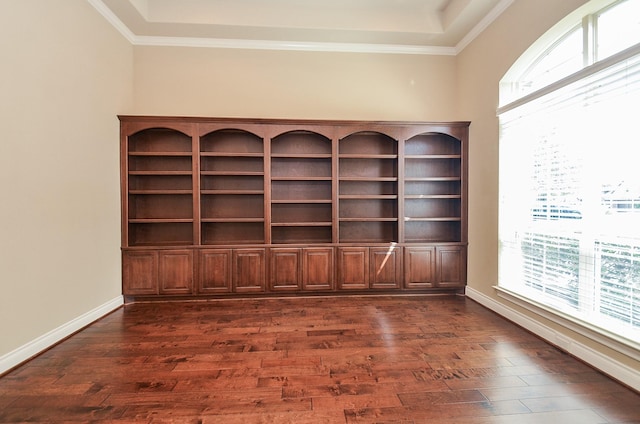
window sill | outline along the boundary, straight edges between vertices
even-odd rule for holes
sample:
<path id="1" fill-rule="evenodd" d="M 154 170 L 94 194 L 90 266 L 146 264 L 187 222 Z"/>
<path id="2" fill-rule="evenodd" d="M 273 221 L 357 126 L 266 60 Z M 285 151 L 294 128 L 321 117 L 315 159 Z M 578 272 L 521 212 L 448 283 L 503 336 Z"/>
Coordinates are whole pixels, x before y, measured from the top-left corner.
<path id="1" fill-rule="evenodd" d="M 617 335 L 587 323 L 527 298 L 519 294 L 499 286 L 493 286 L 499 297 L 519 306 L 552 322 L 568 329 L 587 338 L 610 348 L 633 359 L 640 361 L 640 343 Z"/>

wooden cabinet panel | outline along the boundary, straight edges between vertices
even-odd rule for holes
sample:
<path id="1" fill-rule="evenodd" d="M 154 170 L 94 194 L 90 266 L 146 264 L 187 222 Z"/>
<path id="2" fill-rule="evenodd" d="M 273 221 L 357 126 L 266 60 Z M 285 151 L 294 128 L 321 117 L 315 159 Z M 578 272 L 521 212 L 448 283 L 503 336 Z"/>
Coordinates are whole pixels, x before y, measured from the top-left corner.
<path id="1" fill-rule="evenodd" d="M 334 287 L 334 248 L 304 248 L 302 251 L 302 270 L 303 268 L 302 276 L 303 290 L 307 291 L 324 290 L 332 290 Z"/>
<path id="2" fill-rule="evenodd" d="M 189 250 L 173 250 L 169 251 L 160 251 L 158 254 L 159 274 L 159 290 L 160 294 L 191 294 L 193 291 L 193 277 L 194 273 L 193 252 Z"/>
<path id="3" fill-rule="evenodd" d="M 123 252 L 123 295 L 154 295 L 158 294 L 158 257 L 156 251 L 134 251 L 130 252 Z"/>
<path id="4" fill-rule="evenodd" d="M 438 246 L 436 249 L 436 267 L 438 274 L 438 287 L 463 287 L 466 282 L 466 248 L 463 246 Z"/>
<path id="5" fill-rule="evenodd" d="M 401 267 L 402 260 L 401 253 L 401 249 L 395 246 L 391 246 L 388 248 L 369 248 L 370 252 L 370 266 L 369 275 L 371 288 L 376 289 L 393 289 L 400 288 L 400 283 L 402 278 Z"/>
<path id="6" fill-rule="evenodd" d="M 254 249 L 234 249 L 232 255 L 233 288 L 235 292 L 241 293 L 254 292 L 265 292 L 266 272 L 265 249 L 260 248 Z"/>
<path id="7" fill-rule="evenodd" d="M 274 291 L 297 291 L 301 289 L 301 273 L 302 269 L 301 262 L 301 249 L 297 248 L 272 248 L 270 251 L 270 289 Z"/>
<path id="8" fill-rule="evenodd" d="M 405 288 L 410 289 L 416 289 L 431 288 L 436 286 L 435 269 L 435 247 L 405 247 L 404 262 L 405 277 L 404 282 Z"/>
<path id="9" fill-rule="evenodd" d="M 210 250 L 204 250 L 200 252 L 199 259 L 199 269 L 198 292 L 204 294 L 230 293 L 232 289 L 232 275 L 231 271 L 232 257 L 232 253 L 231 249 L 214 249 Z"/>
<path id="10" fill-rule="evenodd" d="M 369 288 L 369 255 L 368 248 L 352 247 L 338 248 L 338 289 L 365 289 Z"/>

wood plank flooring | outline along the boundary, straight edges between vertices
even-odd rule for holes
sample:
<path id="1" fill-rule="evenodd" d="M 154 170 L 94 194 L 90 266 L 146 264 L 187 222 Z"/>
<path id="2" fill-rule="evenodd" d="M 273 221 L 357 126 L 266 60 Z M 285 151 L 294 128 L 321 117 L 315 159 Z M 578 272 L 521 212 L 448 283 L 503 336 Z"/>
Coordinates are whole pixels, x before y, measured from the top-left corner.
<path id="1" fill-rule="evenodd" d="M 611 380 L 462 296 L 435 296 L 256 299 L 166 303 L 143 303 L 126 305 L 0 379 L 0 423 L 30 422 L 73 423 L 343 423 L 544 424 L 640 423 L 640 395 Z"/>

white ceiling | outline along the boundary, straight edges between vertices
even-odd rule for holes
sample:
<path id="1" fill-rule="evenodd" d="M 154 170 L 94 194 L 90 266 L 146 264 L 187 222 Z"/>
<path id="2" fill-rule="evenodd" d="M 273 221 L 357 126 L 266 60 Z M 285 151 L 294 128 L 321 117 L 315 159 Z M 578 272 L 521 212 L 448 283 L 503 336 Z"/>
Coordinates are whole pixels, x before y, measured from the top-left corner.
<path id="1" fill-rule="evenodd" d="M 208 46 L 213 47 L 399 53 L 428 54 L 457 54 L 515 0 L 87 0 L 135 45 L 151 45 Z"/>

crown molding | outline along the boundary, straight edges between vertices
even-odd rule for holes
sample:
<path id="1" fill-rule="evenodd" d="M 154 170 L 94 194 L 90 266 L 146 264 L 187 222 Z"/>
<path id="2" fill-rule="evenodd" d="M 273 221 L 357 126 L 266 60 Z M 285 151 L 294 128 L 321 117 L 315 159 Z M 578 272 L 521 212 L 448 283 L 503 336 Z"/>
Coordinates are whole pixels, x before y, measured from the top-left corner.
<path id="1" fill-rule="evenodd" d="M 456 52 L 455 48 L 451 47 L 400 45 L 378 44 L 349 43 L 304 42 L 288 41 L 256 40 L 199 38 L 140 36 L 134 36 L 132 44 L 136 45 L 149 46 L 194 47 L 222 48 L 231 49 L 275 50 L 294 51 L 329 52 L 356 53 L 434 55 L 447 55 L 454 56 Z"/>
<path id="2" fill-rule="evenodd" d="M 127 39 L 130 43 L 134 44 L 136 36 L 101 0 L 87 0 L 105 19 Z"/>
<path id="3" fill-rule="evenodd" d="M 354 43 L 303 42 L 293 41 L 261 40 L 227 39 L 180 37 L 141 36 L 133 33 L 101 0 L 87 0 L 99 13 L 133 45 L 145 46 L 198 47 L 213 48 L 292 51 L 327 52 L 381 54 L 424 55 L 456 56 L 468 45 L 516 0 L 503 0 L 454 47 L 438 46 L 403 45 Z"/>
<path id="4" fill-rule="evenodd" d="M 469 33 L 456 45 L 455 49 L 456 55 L 463 51 L 467 46 L 495 21 L 507 8 L 513 4 L 515 0 L 503 0 L 495 6 Z"/>

